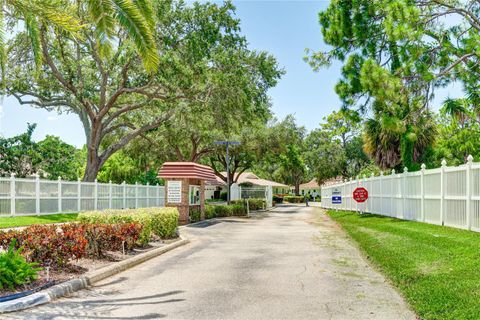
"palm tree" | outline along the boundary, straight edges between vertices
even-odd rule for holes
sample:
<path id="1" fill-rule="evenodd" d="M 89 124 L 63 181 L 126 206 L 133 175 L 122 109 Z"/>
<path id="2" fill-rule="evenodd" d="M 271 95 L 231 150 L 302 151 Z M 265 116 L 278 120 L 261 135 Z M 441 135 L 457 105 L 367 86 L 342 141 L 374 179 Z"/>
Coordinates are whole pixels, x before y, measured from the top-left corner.
<path id="1" fill-rule="evenodd" d="M 148 0 L 139 1 L 127 0 L 89 0 L 85 1 L 39 0 L 0 0 L 0 67 L 3 77 L 7 58 L 5 21 L 9 19 L 23 21 L 24 28 L 31 42 L 37 68 L 42 65 L 40 28 L 53 27 L 74 37 L 79 37 L 78 31 L 84 26 L 84 22 L 79 19 L 72 10 L 74 3 L 85 5 L 90 15 L 91 21 L 95 26 L 97 41 L 106 53 L 110 45 L 110 39 L 114 37 L 116 30 L 118 26 L 124 29 L 133 41 L 147 71 L 154 71 L 158 66 L 159 60 L 154 37 L 152 32 L 154 15 L 152 2 Z"/>
<path id="2" fill-rule="evenodd" d="M 411 169 L 417 166 L 428 147 L 432 146 L 436 133 L 436 127 L 435 122 L 430 112 L 426 110 L 411 110 L 411 108 L 397 108 L 394 114 L 384 112 L 382 113 L 377 113 L 375 117 L 367 120 L 365 124 L 364 137 L 364 150 L 375 162 L 380 168 L 385 169 L 399 167 L 400 165 L 405 166 Z"/>
<path id="3" fill-rule="evenodd" d="M 443 102 L 443 106 L 441 112 L 450 116 L 458 121 L 463 128 L 468 117 L 468 109 L 469 101 L 467 98 L 457 99 L 448 98 Z"/>

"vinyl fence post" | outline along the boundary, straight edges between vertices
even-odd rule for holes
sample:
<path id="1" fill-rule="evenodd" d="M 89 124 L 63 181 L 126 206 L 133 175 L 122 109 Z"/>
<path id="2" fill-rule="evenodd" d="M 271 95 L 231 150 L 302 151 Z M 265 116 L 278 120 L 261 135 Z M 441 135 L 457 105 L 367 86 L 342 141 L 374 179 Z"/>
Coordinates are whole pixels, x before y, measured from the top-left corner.
<path id="1" fill-rule="evenodd" d="M 160 207 L 160 190 L 158 182 L 156 185 L 156 199 L 155 203 L 157 207 Z"/>
<path id="2" fill-rule="evenodd" d="M 138 182 L 135 182 L 135 207 L 137 210 L 138 206 Z"/>
<path id="3" fill-rule="evenodd" d="M 12 216 L 15 215 L 16 208 L 15 204 L 16 200 L 16 195 L 15 178 L 15 174 L 13 173 L 11 173 L 10 178 L 10 213 Z"/>
<path id="4" fill-rule="evenodd" d="M 145 188 L 146 190 L 146 198 L 147 196 L 146 203 L 146 207 L 150 207 L 150 187 L 149 182 L 146 183 L 147 187 Z"/>
<path id="5" fill-rule="evenodd" d="M 440 222 L 443 227 L 444 224 L 445 206 L 444 202 L 445 194 L 445 175 L 446 161 L 444 158 L 441 163 L 441 167 L 440 182 L 441 186 L 440 203 Z"/>
<path id="6" fill-rule="evenodd" d="M 380 210 L 379 214 L 382 215 L 384 215 L 383 210 L 383 175 L 384 175 L 383 171 L 380 171 L 380 183 L 379 194 L 380 206 Z"/>
<path id="7" fill-rule="evenodd" d="M 61 176 L 59 176 L 58 179 L 58 212 L 61 213 L 62 211 L 62 185 Z"/>
<path id="8" fill-rule="evenodd" d="M 396 174 L 395 169 L 392 169 L 391 173 L 390 188 L 390 211 L 389 215 L 392 216 L 393 216 L 394 212 L 396 212 L 394 209 L 394 205 L 395 201 L 394 200 L 396 196 L 397 195 L 393 193 L 393 186 L 395 185 L 396 181 L 395 176 Z M 396 216 L 396 213 L 395 214 Z"/>
<path id="9" fill-rule="evenodd" d="M 373 193 L 373 186 L 375 182 L 374 179 L 375 175 L 372 171 L 370 179 L 370 186 L 369 190 L 371 190 L 372 196 L 370 201 L 371 201 L 369 205 L 369 212 L 371 213 L 375 213 L 375 209 L 374 204 L 376 199 L 373 197 L 375 197 Z"/>
<path id="10" fill-rule="evenodd" d="M 82 211 L 81 210 L 81 180 L 82 179 L 78 178 L 77 183 L 77 201 L 78 199 L 77 208 L 78 212 Z"/>
<path id="11" fill-rule="evenodd" d="M 404 219 L 406 212 L 406 202 L 407 204 L 406 197 L 406 188 L 407 182 L 408 168 L 406 167 L 404 167 L 404 171 L 402 175 L 402 183 L 401 196 L 403 200 L 402 203 L 401 219 Z"/>
<path id="12" fill-rule="evenodd" d="M 362 204 L 363 206 L 363 212 L 366 213 L 369 211 L 368 208 L 368 198 L 367 201 Z M 363 176 L 363 181 L 362 186 L 366 188 L 367 190 L 367 191 L 371 188 L 367 188 L 366 177 L 365 173 Z"/>
<path id="13" fill-rule="evenodd" d="M 126 182 L 124 181 L 122 182 L 123 192 L 123 209 L 126 209 Z"/>
<path id="14" fill-rule="evenodd" d="M 113 181 L 109 180 L 109 209 L 112 209 L 112 182 Z"/>
<path id="15" fill-rule="evenodd" d="M 359 187 L 360 183 L 359 177 L 357 176 L 356 175 L 356 179 L 355 181 L 356 187 Z M 356 200 L 355 202 L 355 209 L 357 213 L 359 212 L 358 205 L 359 207 L 359 203 Z M 350 201 L 353 201 L 353 193 L 352 196 L 352 200 Z"/>
<path id="16" fill-rule="evenodd" d="M 421 169 L 420 183 L 421 201 L 421 221 L 424 222 L 425 222 L 425 173 L 426 165 L 423 163 L 422 162 Z"/>
<path id="17" fill-rule="evenodd" d="M 472 192 L 471 183 L 471 169 L 473 160 L 473 156 L 469 155 L 467 158 L 466 175 L 466 226 L 468 230 L 471 230 L 471 196 Z"/>
<path id="18" fill-rule="evenodd" d="M 35 211 L 38 216 L 40 213 L 40 178 L 38 173 L 36 173 L 35 176 Z"/>
<path id="19" fill-rule="evenodd" d="M 94 181 L 94 210 L 98 210 L 98 182 L 96 178 Z"/>

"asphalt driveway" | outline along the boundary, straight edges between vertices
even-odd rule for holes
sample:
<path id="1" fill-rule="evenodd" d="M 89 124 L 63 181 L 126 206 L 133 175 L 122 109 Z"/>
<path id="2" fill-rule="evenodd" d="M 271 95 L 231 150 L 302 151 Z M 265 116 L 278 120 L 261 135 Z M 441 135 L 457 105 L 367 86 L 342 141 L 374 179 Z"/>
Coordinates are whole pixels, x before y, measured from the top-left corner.
<path id="1" fill-rule="evenodd" d="M 344 233 L 318 208 L 291 205 L 281 207 L 264 215 L 249 219 L 231 219 L 205 223 L 199 226 L 182 228 L 182 233 L 191 239 L 191 243 L 106 280 L 87 290 L 81 291 L 70 297 L 21 313 L 6 315 L 11 319 L 232 319 L 415 319 L 415 315 L 411 312 L 397 292 L 385 281 L 384 277 L 370 267 Z"/>

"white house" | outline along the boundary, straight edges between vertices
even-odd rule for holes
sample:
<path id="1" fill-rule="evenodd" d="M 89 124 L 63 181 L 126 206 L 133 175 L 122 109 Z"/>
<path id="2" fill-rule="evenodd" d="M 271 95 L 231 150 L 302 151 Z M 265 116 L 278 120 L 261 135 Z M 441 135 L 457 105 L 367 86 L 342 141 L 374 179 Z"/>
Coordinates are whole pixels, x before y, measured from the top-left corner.
<path id="1" fill-rule="evenodd" d="M 235 176 L 236 179 L 238 175 L 237 184 L 247 183 L 251 183 L 253 187 L 257 186 L 260 187 L 271 186 L 272 188 L 273 194 L 285 194 L 289 192 L 290 187 L 287 185 L 273 181 L 260 178 L 253 173 L 249 172 L 245 172 Z M 227 191 L 226 184 L 223 180 L 217 177 L 217 181 L 209 184 L 205 186 L 205 199 L 215 199 L 219 198 L 221 193 Z M 222 175 L 226 176 L 226 172 L 222 172 Z"/>

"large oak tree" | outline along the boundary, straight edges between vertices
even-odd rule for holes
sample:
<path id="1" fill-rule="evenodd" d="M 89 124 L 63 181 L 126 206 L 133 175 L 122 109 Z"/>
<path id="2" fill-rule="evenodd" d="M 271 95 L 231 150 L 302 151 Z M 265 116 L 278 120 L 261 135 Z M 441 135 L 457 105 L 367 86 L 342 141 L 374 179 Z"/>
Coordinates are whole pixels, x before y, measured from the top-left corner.
<path id="1" fill-rule="evenodd" d="M 106 46 L 99 40 L 99 29 L 93 24 L 91 10 L 86 1 L 76 1 L 72 3 L 77 18 L 86 25 L 80 31 L 80 37 L 75 37 L 43 25 L 38 29 L 43 63 L 40 73 L 35 72 L 37 59 L 30 49 L 29 38 L 25 32 L 20 32 L 9 43 L 7 92 L 17 98 L 20 103 L 78 115 L 84 127 L 87 147 L 87 163 L 84 180 L 91 181 L 95 179 L 99 170 L 108 158 L 131 141 L 160 127 L 170 118 L 183 112 L 189 112 L 189 108 L 207 100 L 216 89 L 216 79 L 221 79 L 225 73 L 216 62 L 217 58 L 228 58 L 228 53 L 245 47 L 245 39 L 239 35 L 239 21 L 233 17 L 233 6 L 229 3 L 222 5 L 196 3 L 188 5 L 166 1 L 154 2 L 144 8 L 154 37 L 159 58 L 156 70 L 145 70 L 134 39 L 120 26 L 108 25 L 108 38 L 110 45 Z"/>

